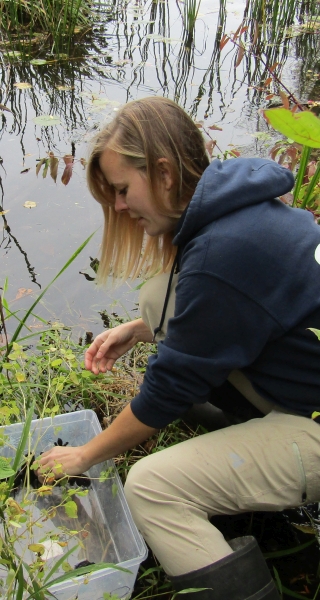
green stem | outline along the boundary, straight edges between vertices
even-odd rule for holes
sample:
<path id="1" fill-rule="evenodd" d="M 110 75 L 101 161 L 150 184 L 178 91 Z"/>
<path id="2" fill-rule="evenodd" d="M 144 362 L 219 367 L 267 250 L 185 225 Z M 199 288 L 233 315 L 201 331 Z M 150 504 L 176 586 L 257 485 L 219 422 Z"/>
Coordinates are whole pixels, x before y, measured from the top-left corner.
<path id="1" fill-rule="evenodd" d="M 303 150 L 300 162 L 300 164 L 296 179 L 293 196 L 294 196 L 292 207 L 293 205 L 293 207 L 297 205 L 297 199 L 298 199 L 305 172 L 309 159 L 311 151 L 311 147 L 303 146 Z"/>
<path id="2" fill-rule="evenodd" d="M 301 209 L 305 209 L 307 205 L 312 193 L 320 178 L 320 162 L 319 160 L 316 171 L 312 177 L 309 183 L 306 193 L 305 197 L 301 205 Z"/>

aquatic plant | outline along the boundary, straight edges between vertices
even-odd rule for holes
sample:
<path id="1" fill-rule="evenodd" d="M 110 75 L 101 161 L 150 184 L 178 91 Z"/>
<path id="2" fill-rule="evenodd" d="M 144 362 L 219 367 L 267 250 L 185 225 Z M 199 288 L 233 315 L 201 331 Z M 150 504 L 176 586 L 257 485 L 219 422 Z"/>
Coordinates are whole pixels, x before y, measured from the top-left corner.
<path id="1" fill-rule="evenodd" d="M 0 0 L 0 29 L 5 42 L 9 43 L 11 52 L 18 42 L 21 48 L 30 51 L 34 46 L 39 47 L 49 41 L 51 45 L 51 50 L 57 52 L 61 49 L 62 42 L 67 49 L 74 35 L 90 28 L 91 3 L 86 0 L 57 0 L 53 2 L 49 0 Z"/>
<path id="2" fill-rule="evenodd" d="M 298 206 L 303 209 L 307 208 L 312 211 L 319 220 L 320 216 L 320 191 L 319 187 L 320 175 L 320 162 L 318 154 L 318 149 L 320 149 L 320 120 L 310 111 L 297 111 L 296 104 L 291 111 L 289 105 L 289 99 L 283 95 L 284 107 L 264 110 L 263 113 L 268 123 L 278 131 L 291 140 L 286 144 L 284 148 L 280 146 L 273 151 L 272 156 L 275 160 L 276 156 L 283 163 L 286 159 L 286 166 L 296 173 L 295 185 L 293 191 L 292 206 Z M 314 150 L 314 160 L 310 161 L 312 150 Z M 295 146 L 291 143 L 295 141 Z"/>

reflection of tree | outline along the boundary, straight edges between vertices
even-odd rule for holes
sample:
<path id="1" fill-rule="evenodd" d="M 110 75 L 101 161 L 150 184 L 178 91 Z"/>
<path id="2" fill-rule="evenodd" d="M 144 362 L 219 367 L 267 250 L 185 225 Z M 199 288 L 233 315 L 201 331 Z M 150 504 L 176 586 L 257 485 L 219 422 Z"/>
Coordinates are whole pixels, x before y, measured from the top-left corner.
<path id="1" fill-rule="evenodd" d="M 26 252 L 22 248 L 17 239 L 13 234 L 6 218 L 6 214 L 2 214 L 3 226 L 3 232 L 2 239 L 0 243 L 0 248 L 3 247 L 5 249 L 9 248 L 10 243 L 12 240 L 24 258 L 31 280 L 37 285 L 41 288 L 41 285 L 36 281 L 35 267 L 32 267 L 29 260 Z M 0 215 L 4 210 L 3 205 L 4 193 L 1 175 L 0 177 L 1 200 L 0 203 Z"/>

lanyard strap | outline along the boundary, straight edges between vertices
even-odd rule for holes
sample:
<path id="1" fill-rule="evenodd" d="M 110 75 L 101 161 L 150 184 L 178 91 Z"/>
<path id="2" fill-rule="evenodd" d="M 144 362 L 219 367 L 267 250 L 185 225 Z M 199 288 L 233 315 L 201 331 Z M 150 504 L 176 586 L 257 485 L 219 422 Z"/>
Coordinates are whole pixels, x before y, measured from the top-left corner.
<path id="1" fill-rule="evenodd" d="M 152 342 L 155 342 L 156 335 L 162 330 L 162 328 L 165 318 L 167 308 L 169 300 L 170 293 L 173 276 L 176 271 L 176 269 L 178 262 L 178 253 L 177 253 L 174 260 L 171 270 L 169 279 L 165 298 L 159 326 L 154 329 L 154 333 L 153 337 Z"/>

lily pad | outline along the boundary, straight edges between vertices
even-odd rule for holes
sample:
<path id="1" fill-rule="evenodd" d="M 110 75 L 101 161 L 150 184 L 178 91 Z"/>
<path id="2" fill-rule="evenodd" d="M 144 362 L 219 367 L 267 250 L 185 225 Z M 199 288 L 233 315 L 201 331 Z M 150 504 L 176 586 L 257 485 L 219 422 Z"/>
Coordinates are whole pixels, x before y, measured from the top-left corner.
<path id="1" fill-rule="evenodd" d="M 162 41 L 164 39 L 162 35 L 151 33 L 152 34 L 148 34 L 147 33 L 146 38 L 151 39 L 153 39 L 155 41 Z"/>
<path id="2" fill-rule="evenodd" d="M 153 24 L 156 22 L 153 20 L 149 20 L 137 19 L 133 21 L 132 25 L 146 25 Z"/>
<path id="3" fill-rule="evenodd" d="M 6 51 L 6 56 L 12 58 L 17 58 L 21 56 L 21 52 L 17 51 L 8 51 L 7 53 Z"/>
<path id="4" fill-rule="evenodd" d="M 61 123 L 60 118 L 54 115 L 39 115 L 41 116 L 34 117 L 33 120 L 34 123 L 41 126 L 49 126 L 58 125 Z"/>
<path id="5" fill-rule="evenodd" d="M 110 101 L 106 98 L 93 98 L 92 103 L 95 106 L 104 106 L 110 103 Z"/>
<path id="6" fill-rule="evenodd" d="M 42 65 L 47 64 L 47 60 L 43 59 L 32 59 L 30 62 L 30 64 L 35 65 Z"/>
<path id="7" fill-rule="evenodd" d="M 75 86 L 68 86 L 60 85 L 56 85 L 56 89 L 58 89 L 60 91 L 70 91 L 75 88 L 73 87 Z"/>
<path id="8" fill-rule="evenodd" d="M 26 82 L 16 82 L 18 83 L 14 83 L 13 86 L 19 89 L 27 89 L 32 88 L 32 85 L 30 83 Z"/>

